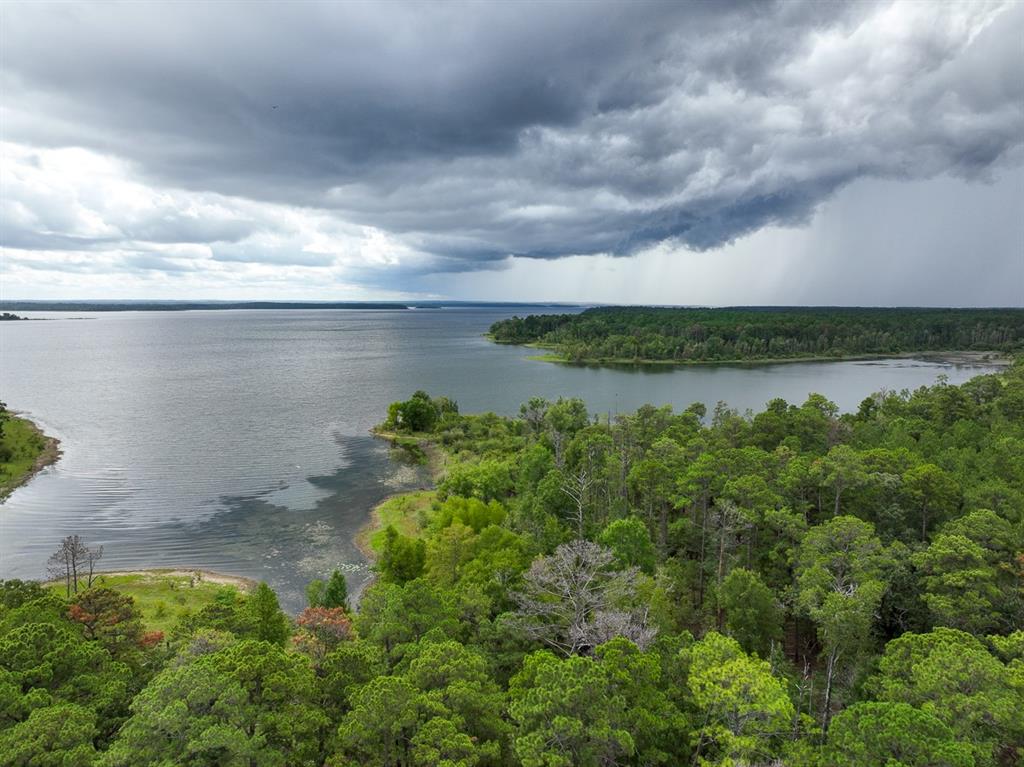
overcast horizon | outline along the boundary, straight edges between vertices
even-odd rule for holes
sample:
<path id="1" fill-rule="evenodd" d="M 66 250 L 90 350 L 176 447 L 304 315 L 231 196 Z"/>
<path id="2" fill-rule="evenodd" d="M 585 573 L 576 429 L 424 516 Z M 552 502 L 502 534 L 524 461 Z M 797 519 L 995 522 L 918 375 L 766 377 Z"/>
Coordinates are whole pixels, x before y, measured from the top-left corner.
<path id="1" fill-rule="evenodd" d="M 852 3 L 408 3 L 198 4 L 4 3 L 0 10 L 0 300 L 366 301 L 427 300 L 741 306 L 1024 306 L 1024 3 L 1007 0 L 931 3 L 878 1 Z"/>

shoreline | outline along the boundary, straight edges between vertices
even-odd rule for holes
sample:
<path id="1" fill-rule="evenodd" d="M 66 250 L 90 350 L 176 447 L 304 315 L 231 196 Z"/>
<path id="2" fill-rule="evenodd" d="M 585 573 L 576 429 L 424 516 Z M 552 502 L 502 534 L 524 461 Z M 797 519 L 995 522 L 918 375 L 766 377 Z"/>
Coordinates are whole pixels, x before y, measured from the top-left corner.
<path id="1" fill-rule="evenodd" d="M 381 517 L 384 508 L 402 498 L 408 498 L 423 493 L 434 493 L 438 482 L 443 478 L 447 462 L 447 456 L 437 444 L 424 437 L 419 437 L 413 434 L 407 435 L 375 429 L 369 430 L 373 436 L 387 441 L 394 449 L 403 449 L 412 445 L 423 452 L 430 477 L 430 487 L 390 494 L 374 505 L 365 523 L 361 525 L 352 538 L 353 543 L 370 565 L 377 561 L 377 555 L 370 544 L 374 534 L 383 528 Z M 372 574 L 362 586 L 360 591 L 372 582 L 374 578 Z"/>
<path id="2" fill-rule="evenodd" d="M 18 412 L 12 412 L 12 417 L 24 423 L 34 433 L 41 437 L 44 441 L 43 449 L 35 459 L 31 467 L 20 476 L 11 479 L 9 483 L 0 488 L 0 506 L 4 503 L 15 490 L 27 484 L 37 475 L 50 466 L 55 464 L 63 455 L 58 438 L 47 435 L 42 430 L 33 420 Z"/>
<path id="3" fill-rule="evenodd" d="M 963 350 L 933 351 L 835 356 L 818 356 L 713 360 L 684 360 L 605 358 L 586 358 L 579 360 L 572 360 L 558 354 L 556 347 L 534 343 L 522 344 L 494 341 L 498 344 L 551 351 L 545 354 L 527 355 L 527 360 L 581 367 L 664 367 L 719 366 L 744 367 L 806 363 L 841 362 L 863 362 L 897 360 L 917 360 L 942 364 L 961 365 L 977 365 L 982 364 L 998 367 L 1010 367 L 1013 363 L 1013 355 L 995 351 L 969 351 Z"/>
<path id="4" fill-rule="evenodd" d="M 199 574 L 197 581 L 232 586 L 246 592 L 253 590 L 259 585 L 259 581 L 251 578 L 198 568 L 193 568 L 173 567 L 175 568 L 152 568 L 117 570 L 104 570 L 95 572 L 93 578 L 94 582 L 104 576 L 142 576 L 155 579 L 162 578 L 191 578 Z M 46 581 L 45 584 L 57 583 L 59 581 Z"/>

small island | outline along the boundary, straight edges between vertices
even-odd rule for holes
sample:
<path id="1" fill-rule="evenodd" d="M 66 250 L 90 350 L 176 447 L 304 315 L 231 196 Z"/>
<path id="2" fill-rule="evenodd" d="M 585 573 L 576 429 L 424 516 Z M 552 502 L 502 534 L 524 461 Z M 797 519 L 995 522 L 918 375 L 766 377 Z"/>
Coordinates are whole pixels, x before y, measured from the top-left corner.
<path id="1" fill-rule="evenodd" d="M 22 317 L 18 315 L 8 312 L 0 313 L 0 321 L 27 321 L 31 318 Z"/>
<path id="2" fill-rule="evenodd" d="M 59 442 L 56 438 L 45 435 L 33 422 L 8 410 L 5 404 L 0 401 L 0 504 L 4 501 L 15 489 L 28 481 L 39 472 L 56 461 L 60 457 Z"/>
<path id="3" fill-rule="evenodd" d="M 966 360 L 987 353 L 998 359 L 1024 348 L 1024 309 L 963 309 L 788 307 L 718 308 L 598 307 L 575 314 L 530 315 L 494 322 L 487 337 L 498 343 L 524 345 L 549 351 L 536 359 L 555 362 L 610 365 L 621 364 L 682 364 L 767 363 L 791 361 L 822 361 L 972 353 Z"/>

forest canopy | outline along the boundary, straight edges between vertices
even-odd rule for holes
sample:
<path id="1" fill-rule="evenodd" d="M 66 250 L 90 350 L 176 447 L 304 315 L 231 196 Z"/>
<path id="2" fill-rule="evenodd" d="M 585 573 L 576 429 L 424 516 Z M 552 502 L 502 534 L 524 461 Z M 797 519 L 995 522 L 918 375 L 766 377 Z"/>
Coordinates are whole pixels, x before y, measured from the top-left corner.
<path id="1" fill-rule="evenodd" d="M 554 350 L 563 360 L 577 362 L 673 362 L 730 361 L 899 355 L 905 353 L 978 350 L 1008 352 L 1024 348 L 1024 309 L 741 308 L 697 309 L 634 307 L 597 307 L 577 314 L 531 315 L 498 321 L 490 327 L 490 336 L 499 343 L 533 344 Z"/>
<path id="2" fill-rule="evenodd" d="M 227 589 L 165 634 L 148 630 L 136 604 L 115 589 L 0 581 L 0 751 L 5 765 L 210 766 L 548 767 L 682 764 L 721 767 L 1011 767 L 1024 756 L 1024 375 L 1021 363 L 1002 373 L 910 391 L 877 393 L 847 415 L 818 393 L 797 405 L 774 399 L 758 414 L 648 406 L 610 419 L 590 415 L 581 400 L 529 400 L 517 417 L 460 414 L 450 401 L 420 392 L 391 410 L 389 428 L 444 449 L 448 464 L 434 501 L 405 532 L 387 531 L 373 582 L 354 605 L 337 573 L 310 584 L 308 609 L 286 617 L 266 584 L 246 595 Z"/>

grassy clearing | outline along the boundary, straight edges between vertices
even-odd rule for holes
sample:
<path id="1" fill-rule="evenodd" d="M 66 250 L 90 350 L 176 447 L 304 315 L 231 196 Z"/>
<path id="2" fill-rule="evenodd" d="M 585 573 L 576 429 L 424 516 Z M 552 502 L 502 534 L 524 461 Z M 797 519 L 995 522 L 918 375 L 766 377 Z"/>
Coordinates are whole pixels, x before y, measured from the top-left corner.
<path id="1" fill-rule="evenodd" d="M 242 579 L 224 579 L 218 578 L 219 583 L 208 579 L 216 576 L 202 574 L 198 577 L 179 571 L 145 571 L 147 572 L 101 574 L 94 579 L 94 587 L 100 586 L 114 589 L 132 597 L 142 613 L 144 623 L 147 629 L 168 632 L 185 616 L 196 612 L 212 602 L 220 589 L 227 588 L 245 590 Z M 64 583 L 53 583 L 48 585 L 64 595 Z"/>
<path id="2" fill-rule="evenodd" d="M 430 510 L 436 497 L 436 490 L 423 490 L 392 496 L 381 503 L 372 511 L 370 521 L 360 530 L 355 539 L 357 545 L 367 558 L 374 559 L 383 551 L 384 531 L 391 525 L 401 534 L 410 537 L 419 537 L 426 516 Z"/>
<path id="3" fill-rule="evenodd" d="M 46 466 L 56 461 L 59 456 L 58 441 L 43 434 L 35 424 L 24 418 L 11 416 L 3 423 L 3 436 L 0 440 L 0 460 L 0 476 L 0 502 L 16 488 L 27 481 L 36 473 Z"/>

